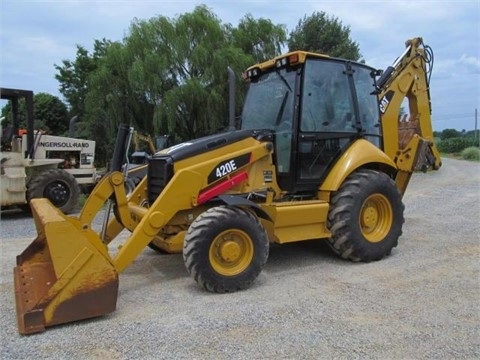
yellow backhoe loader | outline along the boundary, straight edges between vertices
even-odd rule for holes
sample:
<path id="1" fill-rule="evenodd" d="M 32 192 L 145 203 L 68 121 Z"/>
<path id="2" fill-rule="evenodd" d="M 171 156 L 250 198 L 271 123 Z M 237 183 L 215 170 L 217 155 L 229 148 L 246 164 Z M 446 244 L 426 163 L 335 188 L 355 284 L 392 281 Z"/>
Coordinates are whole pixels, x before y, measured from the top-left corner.
<path id="1" fill-rule="evenodd" d="M 150 244 L 165 252 L 182 253 L 187 270 L 198 284 L 210 292 L 232 292 L 248 288 L 257 277 L 267 260 L 270 243 L 281 244 L 313 239 L 325 239 L 336 254 L 345 259 L 367 262 L 382 259 L 397 245 L 404 221 L 402 198 L 413 171 L 435 169 L 441 166 L 440 156 L 433 142 L 429 88 L 429 83 L 433 54 L 420 37 L 406 41 L 406 49 L 389 68 L 382 72 L 360 63 L 302 51 L 291 52 L 248 68 L 243 75 L 249 86 L 241 117 L 241 128 L 175 145 L 151 156 L 148 161 L 147 174 L 128 197 L 124 188 L 125 174 L 121 171 L 133 129 L 125 125 L 120 125 L 110 170 L 96 186 L 78 217 L 68 217 L 55 208 L 47 199 L 33 199 L 31 205 L 38 236 L 18 257 L 14 272 L 15 292 L 19 333 L 26 334 L 39 332 L 52 325 L 103 315 L 115 310 L 119 275 Z M 92 228 L 92 221 L 106 202 L 113 214 L 99 233 Z M 126 228 L 130 233 L 117 252 L 108 246 Z"/>

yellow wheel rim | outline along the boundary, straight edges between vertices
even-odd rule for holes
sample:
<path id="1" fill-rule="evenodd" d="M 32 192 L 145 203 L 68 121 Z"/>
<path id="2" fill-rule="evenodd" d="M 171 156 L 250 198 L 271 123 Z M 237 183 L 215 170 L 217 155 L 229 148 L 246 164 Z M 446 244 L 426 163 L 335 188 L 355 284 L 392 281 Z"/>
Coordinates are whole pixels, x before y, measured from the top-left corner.
<path id="1" fill-rule="evenodd" d="M 369 242 L 376 243 L 381 241 L 386 237 L 390 230 L 393 222 L 393 213 L 391 205 L 387 198 L 381 194 L 373 194 L 367 198 L 363 204 L 360 213 L 360 226 L 362 234 Z"/>
<path id="2" fill-rule="evenodd" d="M 254 249 L 253 243 L 249 235 L 243 231 L 236 229 L 230 229 L 219 234 L 213 241 L 210 247 L 209 254 L 209 261 L 214 270 L 221 275 L 228 276 L 232 276 L 237 275 L 246 269 L 253 259 Z"/>

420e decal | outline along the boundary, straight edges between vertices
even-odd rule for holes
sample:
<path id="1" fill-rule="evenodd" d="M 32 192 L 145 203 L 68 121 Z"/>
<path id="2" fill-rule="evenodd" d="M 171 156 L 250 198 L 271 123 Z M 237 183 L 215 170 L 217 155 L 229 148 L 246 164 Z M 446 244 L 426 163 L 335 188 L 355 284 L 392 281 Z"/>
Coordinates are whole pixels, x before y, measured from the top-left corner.
<path id="1" fill-rule="evenodd" d="M 209 184 L 218 180 L 234 172 L 240 168 L 248 164 L 250 159 L 251 154 L 249 153 L 223 161 L 216 166 L 210 173 L 208 177 L 208 182 Z"/>

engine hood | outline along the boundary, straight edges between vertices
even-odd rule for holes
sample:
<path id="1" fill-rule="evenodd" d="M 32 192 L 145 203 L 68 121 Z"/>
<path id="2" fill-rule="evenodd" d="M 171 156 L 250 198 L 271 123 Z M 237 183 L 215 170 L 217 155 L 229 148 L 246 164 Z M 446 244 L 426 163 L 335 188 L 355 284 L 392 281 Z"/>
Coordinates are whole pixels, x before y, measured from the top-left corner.
<path id="1" fill-rule="evenodd" d="M 169 155 L 174 161 L 178 161 L 187 158 L 213 150 L 247 138 L 253 136 L 254 134 L 252 130 L 237 130 L 204 137 L 184 142 L 165 149 L 155 154 L 155 157 Z"/>

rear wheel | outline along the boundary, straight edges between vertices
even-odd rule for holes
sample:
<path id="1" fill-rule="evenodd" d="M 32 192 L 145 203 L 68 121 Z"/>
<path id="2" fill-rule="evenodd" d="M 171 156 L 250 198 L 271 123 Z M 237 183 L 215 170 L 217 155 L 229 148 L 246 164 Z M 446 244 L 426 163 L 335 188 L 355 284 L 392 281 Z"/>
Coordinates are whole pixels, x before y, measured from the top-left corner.
<path id="1" fill-rule="evenodd" d="M 343 258 L 355 261 L 369 261 L 378 260 L 390 254 L 392 249 L 398 245 L 398 239 L 402 233 L 402 226 L 404 221 L 402 197 L 393 180 L 384 173 L 372 170 L 360 170 L 350 175 L 337 192 L 333 195 L 328 220 L 328 226 L 332 234 L 329 243 L 334 251 Z"/>
<path id="2" fill-rule="evenodd" d="M 50 169 L 35 175 L 29 182 L 27 192 L 27 199 L 29 203 L 32 198 L 46 198 L 55 206 L 65 213 L 69 213 L 74 210 L 78 202 L 80 191 L 78 184 L 73 176 L 69 173 L 61 169 Z"/>
<path id="3" fill-rule="evenodd" d="M 219 206 L 210 209 L 200 215 L 190 226 L 184 240 L 183 257 L 188 272 L 201 286 L 210 291 L 219 293 L 232 292 L 248 288 L 258 276 L 266 262 L 269 250 L 269 242 L 265 230 L 256 217 L 247 211 L 240 208 L 223 206 Z"/>

